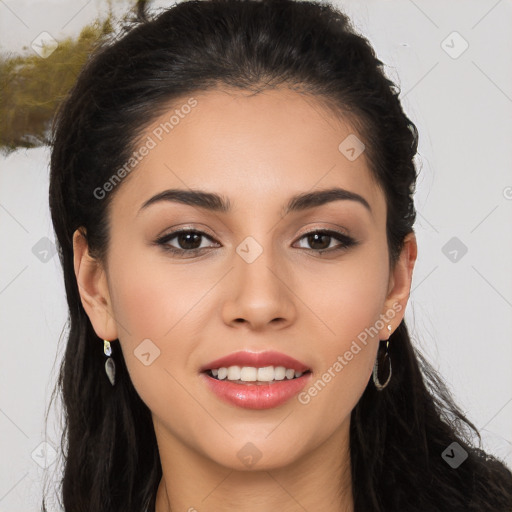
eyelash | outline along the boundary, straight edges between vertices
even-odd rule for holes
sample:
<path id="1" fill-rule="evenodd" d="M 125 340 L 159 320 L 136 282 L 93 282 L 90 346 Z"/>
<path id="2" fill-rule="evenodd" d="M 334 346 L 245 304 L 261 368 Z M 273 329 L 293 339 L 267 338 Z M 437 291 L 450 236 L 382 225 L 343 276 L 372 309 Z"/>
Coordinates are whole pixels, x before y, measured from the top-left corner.
<path id="1" fill-rule="evenodd" d="M 177 248 L 169 245 L 169 241 L 181 234 L 196 234 L 208 239 L 213 242 L 214 241 L 210 236 L 203 232 L 192 229 L 186 229 L 182 230 L 178 230 L 158 238 L 155 243 L 160 246 L 166 251 L 170 252 L 179 257 L 192 257 L 207 248 L 183 249 Z M 322 254 L 325 253 L 334 253 L 345 250 L 351 247 L 358 245 L 358 242 L 352 238 L 340 232 L 329 230 L 314 230 L 302 235 L 298 240 L 299 241 L 312 235 L 319 234 L 333 238 L 341 242 L 339 246 L 333 248 L 320 250 L 314 249 L 304 249 L 307 250 Z M 187 256 L 184 255 L 186 252 Z"/>

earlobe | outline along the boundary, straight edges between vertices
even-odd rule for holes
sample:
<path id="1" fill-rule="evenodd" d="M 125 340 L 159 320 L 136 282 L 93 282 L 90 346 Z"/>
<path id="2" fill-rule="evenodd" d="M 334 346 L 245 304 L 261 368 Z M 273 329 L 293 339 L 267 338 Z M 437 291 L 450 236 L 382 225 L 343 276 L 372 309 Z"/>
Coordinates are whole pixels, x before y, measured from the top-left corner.
<path id="1" fill-rule="evenodd" d="M 81 301 L 84 308 L 98 337 L 102 339 L 111 340 L 118 338 L 117 330 L 111 309 L 111 303 L 105 271 L 101 262 L 90 256 L 85 228 L 78 228 L 73 235 L 74 269 Z"/>

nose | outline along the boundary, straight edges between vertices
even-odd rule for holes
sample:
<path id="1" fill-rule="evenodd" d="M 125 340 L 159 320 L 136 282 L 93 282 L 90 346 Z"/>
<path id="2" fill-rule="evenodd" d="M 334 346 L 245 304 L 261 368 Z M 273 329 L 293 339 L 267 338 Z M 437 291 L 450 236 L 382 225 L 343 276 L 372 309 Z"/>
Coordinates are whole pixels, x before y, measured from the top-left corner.
<path id="1" fill-rule="evenodd" d="M 261 331 L 269 328 L 280 329 L 287 327 L 295 321 L 296 311 L 295 296 L 293 292 L 293 279 L 290 271 L 283 268 L 283 264 L 278 265 L 272 255 L 270 250 L 265 249 L 255 261 L 249 263 L 236 254 L 234 268 L 230 274 L 230 282 L 222 310 L 223 321 L 228 325 L 233 326 L 244 324 L 253 331 Z"/>

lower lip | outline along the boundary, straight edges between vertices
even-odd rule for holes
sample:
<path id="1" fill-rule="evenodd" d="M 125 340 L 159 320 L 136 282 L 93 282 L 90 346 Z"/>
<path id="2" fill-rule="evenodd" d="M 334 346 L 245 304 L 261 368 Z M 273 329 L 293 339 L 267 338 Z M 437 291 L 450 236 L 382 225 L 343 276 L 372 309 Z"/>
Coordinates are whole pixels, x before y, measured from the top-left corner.
<path id="1" fill-rule="evenodd" d="M 311 377 L 312 373 L 308 372 L 297 378 L 293 379 L 287 379 L 266 384 L 239 384 L 225 380 L 219 380 L 212 377 L 206 373 L 200 373 L 211 391 L 221 399 L 231 404 L 242 408 L 251 409 L 268 409 L 281 405 L 289 400 L 303 389 Z"/>

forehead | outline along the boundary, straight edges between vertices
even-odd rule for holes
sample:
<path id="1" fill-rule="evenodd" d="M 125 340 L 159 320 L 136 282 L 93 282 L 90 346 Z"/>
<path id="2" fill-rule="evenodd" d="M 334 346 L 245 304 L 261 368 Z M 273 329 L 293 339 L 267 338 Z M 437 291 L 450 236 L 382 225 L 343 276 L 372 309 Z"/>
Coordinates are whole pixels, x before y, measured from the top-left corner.
<path id="1" fill-rule="evenodd" d="M 313 96 L 286 89 L 263 91 L 257 94 L 231 89 L 216 89 L 199 93 L 176 100 L 145 129 L 134 146 L 134 150 L 147 148 L 116 194 L 114 202 L 129 201 L 140 205 L 151 196 L 167 188 L 198 189 L 220 193 L 236 205 L 251 204 L 273 208 L 273 203 L 280 206 L 291 195 L 333 186 L 339 186 L 364 196 L 377 212 L 385 207 L 382 192 L 373 177 L 364 150 L 356 159 L 347 157 L 346 146 L 351 144 L 358 153 L 362 146 L 358 146 L 361 137 L 347 121 L 331 111 Z"/>

